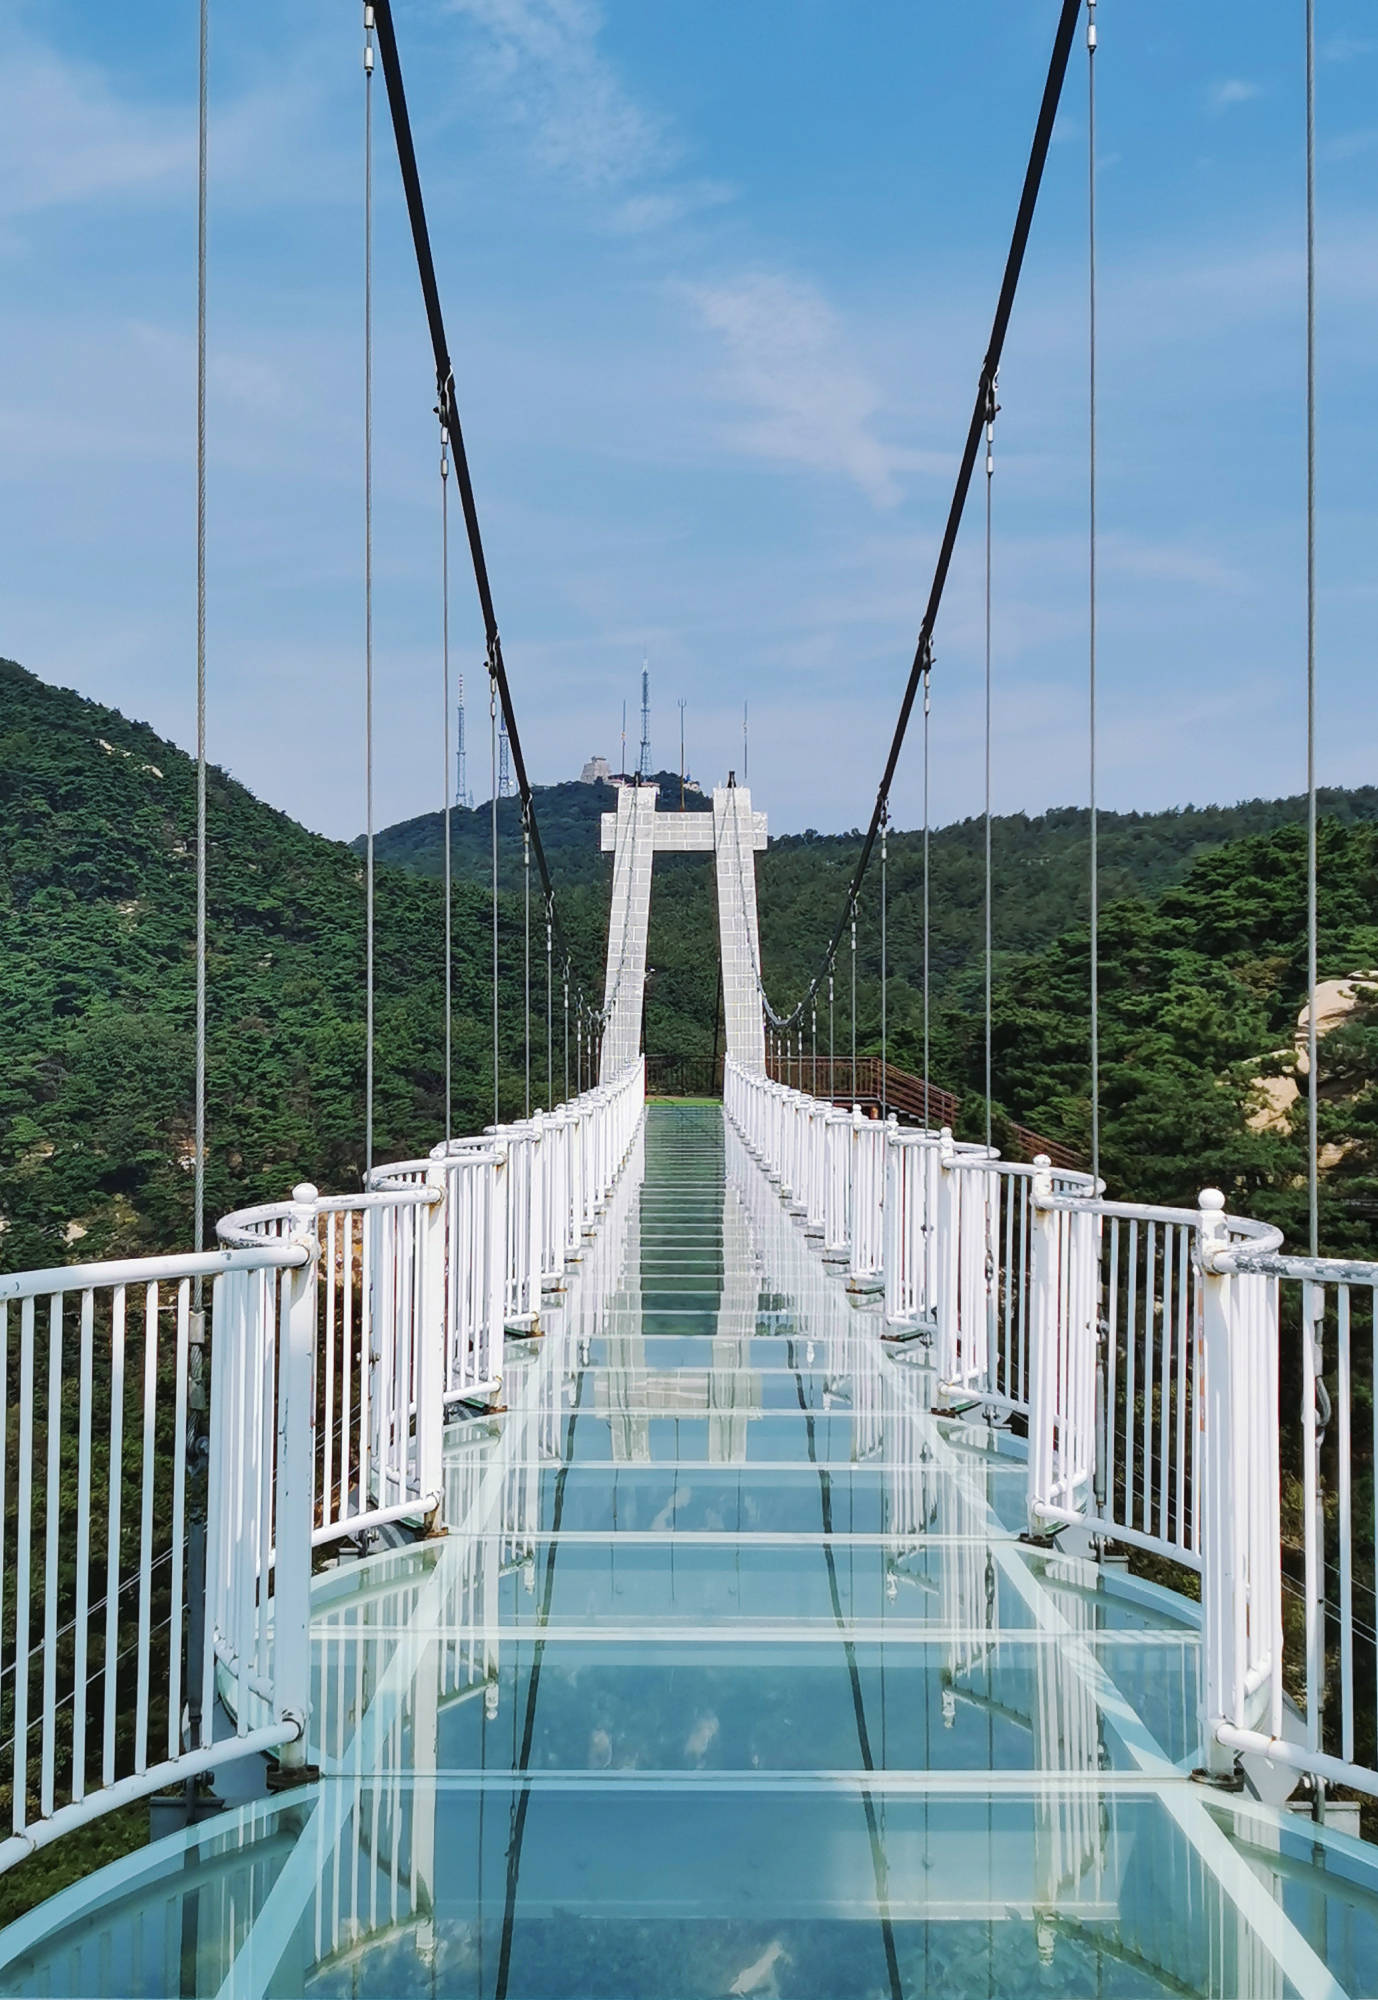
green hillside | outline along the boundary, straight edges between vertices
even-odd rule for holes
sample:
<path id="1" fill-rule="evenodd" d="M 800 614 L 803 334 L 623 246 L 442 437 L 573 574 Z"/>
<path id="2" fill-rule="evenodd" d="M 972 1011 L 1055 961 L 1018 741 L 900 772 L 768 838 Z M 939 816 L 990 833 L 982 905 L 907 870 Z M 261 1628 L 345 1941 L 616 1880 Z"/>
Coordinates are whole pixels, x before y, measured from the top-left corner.
<path id="1" fill-rule="evenodd" d="M 0 661 L 0 1253 L 9 1267 L 187 1243 L 191 1208 L 194 764 L 147 727 Z M 1249 1129 L 1258 1059 L 1286 1044 L 1304 988 L 1300 800 L 1102 818 L 1104 1163 L 1117 1190 L 1185 1200 L 1204 1175 L 1295 1228 L 1303 1159 L 1298 1135 Z M 363 1125 L 363 894 L 359 853 L 310 833 L 218 771 L 210 774 L 210 1212 L 279 1195 L 304 1175 L 336 1188 L 359 1184 Z M 1084 814 L 1070 811 L 996 822 L 996 1110 L 1083 1146 L 1088 1132 Z M 440 815 L 379 835 L 377 1157 L 398 1157 L 431 1145 L 443 1127 Z M 934 1077 L 962 1091 L 971 1129 L 982 1120 L 980 821 L 943 828 L 933 835 Z M 705 1053 L 713 1044 L 718 959 L 712 868 L 688 855 L 657 863 L 645 1042 L 655 1054 Z M 1334 1153 L 1326 1181 L 1329 1247 L 1369 1247 L 1378 1186 L 1378 1023 L 1364 1010 L 1325 1045 L 1323 1119 Z M 483 808 L 455 816 L 455 1127 L 471 1130 L 489 1117 L 489 819 Z M 767 984 L 786 999 L 796 994 L 838 908 L 859 838 L 808 833 L 776 839 L 759 864 Z M 1378 964 L 1378 789 L 1323 794 L 1322 974 Z M 543 789 L 537 807 L 567 927 L 588 991 L 601 989 L 609 862 L 598 850 L 598 816 L 615 802 L 611 788 L 573 784 Z M 890 837 L 890 1051 L 899 1063 L 920 1064 L 921 837 L 908 831 Z M 516 803 L 506 801 L 500 827 L 505 1113 L 520 1109 L 521 848 Z M 859 1047 L 878 1046 L 878 933 L 874 876 L 865 893 L 859 939 Z M 851 1040 L 845 953 L 834 1016 L 839 1050 Z M 534 1099 L 543 1101 L 544 1036 L 537 1027 Z M 538 1011 L 544 952 L 540 921 L 533 936 Z"/>
<path id="2" fill-rule="evenodd" d="M 195 765 L 148 727 L 0 660 L 0 1142 L 0 1256 L 9 1268 L 188 1244 L 191 1232 L 193 1098 Z M 347 846 L 312 834 L 217 770 L 209 779 L 209 1212 L 282 1195 L 303 1176 L 336 1188 L 358 1187 L 362 1160 L 364 1069 L 364 905 L 360 862 Z M 443 1134 L 443 911 L 437 885 L 392 867 L 378 869 L 376 1157 L 424 1151 Z M 463 882 L 455 892 L 455 1120 L 470 1130 L 491 1115 L 489 901 L 482 889 Z M 509 930 L 503 947 L 508 1111 L 518 1109 L 520 935 Z"/>

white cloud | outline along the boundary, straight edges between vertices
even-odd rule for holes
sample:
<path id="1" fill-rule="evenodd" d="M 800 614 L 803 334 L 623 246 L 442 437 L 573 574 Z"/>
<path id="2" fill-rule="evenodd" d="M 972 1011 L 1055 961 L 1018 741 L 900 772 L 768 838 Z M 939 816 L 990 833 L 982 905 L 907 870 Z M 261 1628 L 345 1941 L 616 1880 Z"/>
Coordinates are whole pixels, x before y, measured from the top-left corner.
<path id="1" fill-rule="evenodd" d="M 194 120 L 183 112 L 154 111 L 119 99 L 99 69 L 60 57 L 26 37 L 16 37 L 9 48 L 8 109 L 0 125 L 0 212 L 16 215 L 31 214 L 56 205 L 122 195 L 175 181 L 194 185 L 196 138 Z"/>
<path id="2" fill-rule="evenodd" d="M 1168 583 L 1232 592 L 1248 590 L 1248 576 L 1202 547 L 1117 534 L 1101 537 L 1100 559 L 1103 570 L 1156 583 Z"/>
<path id="3" fill-rule="evenodd" d="M 614 233 L 626 235 L 645 234 L 683 220 L 692 214 L 723 205 L 734 199 L 734 189 L 722 182 L 704 181 L 630 196 L 615 209 L 610 220 L 610 226 Z"/>
<path id="4" fill-rule="evenodd" d="M 1209 101 L 1213 109 L 1221 110 L 1257 99 L 1262 93 L 1262 87 L 1256 82 L 1238 78 L 1230 78 L 1212 85 L 1209 92 Z"/>
<path id="5" fill-rule="evenodd" d="M 777 274 L 755 273 L 727 283 L 684 286 L 683 290 L 707 327 L 721 338 L 728 356 L 722 391 L 749 412 L 730 428 L 729 439 L 741 451 L 783 464 L 803 465 L 847 476 L 878 506 L 891 506 L 901 497 L 895 471 L 908 462 L 905 455 L 876 436 L 873 425 L 880 406 L 879 394 L 851 354 L 839 319 L 822 295 L 808 283 Z"/>
<path id="6" fill-rule="evenodd" d="M 588 0 L 451 0 L 451 10 L 473 21 L 487 40 L 489 83 L 500 96 L 509 116 L 530 129 L 543 163 L 593 189 L 608 189 L 668 165 L 672 149 L 658 121 L 634 102 L 599 49 L 602 12 Z"/>
<path id="7" fill-rule="evenodd" d="M 1326 142 L 1323 148 L 1324 157 L 1335 162 L 1343 162 L 1361 157 L 1378 145 L 1378 126 L 1340 134 Z"/>

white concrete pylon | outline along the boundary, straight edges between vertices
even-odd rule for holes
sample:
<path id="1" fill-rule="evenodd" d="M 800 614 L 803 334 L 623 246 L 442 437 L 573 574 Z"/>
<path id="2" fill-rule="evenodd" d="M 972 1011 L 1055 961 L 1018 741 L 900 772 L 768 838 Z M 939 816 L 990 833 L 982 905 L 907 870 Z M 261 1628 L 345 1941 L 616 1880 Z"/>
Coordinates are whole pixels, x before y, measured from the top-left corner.
<path id="1" fill-rule="evenodd" d="M 767 846 L 766 816 L 752 811 L 748 788 L 731 785 L 714 788 L 712 815 L 701 811 L 660 814 L 655 786 L 624 786 L 619 792 L 617 810 L 601 817 L 601 846 L 614 857 L 604 1008 L 608 1018 L 603 1037 L 600 1077 L 607 1082 L 640 1055 L 652 865 L 655 852 L 714 854 L 716 870 L 727 1054 L 749 1069 L 764 1071 L 764 1024 L 758 983 L 759 945 L 755 883 L 755 854 Z"/>

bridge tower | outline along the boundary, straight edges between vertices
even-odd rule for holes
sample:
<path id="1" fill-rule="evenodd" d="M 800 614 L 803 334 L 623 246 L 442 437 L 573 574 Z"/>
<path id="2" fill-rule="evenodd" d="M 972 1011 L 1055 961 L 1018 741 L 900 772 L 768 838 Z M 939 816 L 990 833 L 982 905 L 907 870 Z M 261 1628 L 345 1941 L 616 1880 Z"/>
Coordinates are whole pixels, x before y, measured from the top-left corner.
<path id="1" fill-rule="evenodd" d="M 607 1019 L 602 1043 L 601 1076 L 605 1082 L 617 1076 L 641 1051 L 647 939 L 653 859 L 657 852 L 712 854 L 715 864 L 727 1055 L 759 1073 L 765 1064 L 764 1024 L 758 975 L 760 959 L 754 856 L 768 845 L 766 815 L 752 811 L 749 789 L 730 782 L 713 790 L 713 811 L 659 814 L 657 788 L 649 785 L 621 787 L 616 812 L 601 816 L 601 846 L 614 856 L 604 1009 Z"/>

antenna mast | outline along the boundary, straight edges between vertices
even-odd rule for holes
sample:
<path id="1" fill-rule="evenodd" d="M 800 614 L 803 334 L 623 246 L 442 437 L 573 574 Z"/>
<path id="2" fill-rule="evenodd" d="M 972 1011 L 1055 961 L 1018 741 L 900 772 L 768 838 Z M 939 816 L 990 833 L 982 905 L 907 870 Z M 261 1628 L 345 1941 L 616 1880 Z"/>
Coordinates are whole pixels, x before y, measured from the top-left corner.
<path id="1" fill-rule="evenodd" d="M 642 683 L 642 721 L 640 753 L 638 775 L 640 781 L 644 782 L 650 778 L 650 706 L 648 665 L 643 662 Z"/>
<path id="2" fill-rule="evenodd" d="M 627 726 L 627 705 L 624 698 L 622 706 L 621 745 L 621 754 L 619 771 L 621 778 L 625 780 L 627 773 L 626 748 Z"/>
<path id="3" fill-rule="evenodd" d="M 680 717 L 680 807 L 682 813 L 685 809 L 685 713 L 686 701 L 681 697 L 678 702 Z"/>

